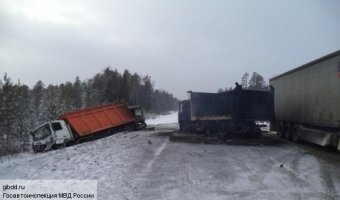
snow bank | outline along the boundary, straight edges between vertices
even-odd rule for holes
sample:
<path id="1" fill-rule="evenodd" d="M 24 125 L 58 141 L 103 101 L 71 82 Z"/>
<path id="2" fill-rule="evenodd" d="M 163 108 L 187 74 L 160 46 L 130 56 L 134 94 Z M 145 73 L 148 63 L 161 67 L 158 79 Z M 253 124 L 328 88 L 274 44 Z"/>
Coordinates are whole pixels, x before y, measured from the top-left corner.
<path id="1" fill-rule="evenodd" d="M 178 121 L 178 112 L 176 111 L 171 112 L 170 114 L 166 115 L 160 115 L 153 119 L 147 119 L 146 122 L 148 125 L 167 124 L 172 123 L 177 123 Z"/>

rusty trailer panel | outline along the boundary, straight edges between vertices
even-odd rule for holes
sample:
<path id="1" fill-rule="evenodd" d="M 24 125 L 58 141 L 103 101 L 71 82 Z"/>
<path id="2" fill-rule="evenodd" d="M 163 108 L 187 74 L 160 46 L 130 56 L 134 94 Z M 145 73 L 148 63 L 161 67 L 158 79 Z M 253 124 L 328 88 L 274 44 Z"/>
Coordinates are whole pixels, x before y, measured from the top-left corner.
<path id="1" fill-rule="evenodd" d="M 121 103 L 115 103 L 111 104 L 95 107 L 85 109 L 72 112 L 65 113 L 59 116 L 58 119 L 65 120 L 70 126 L 73 131 L 80 137 L 86 136 L 108 129 L 120 126 L 121 125 L 127 124 L 134 121 L 134 116 L 125 104 Z"/>

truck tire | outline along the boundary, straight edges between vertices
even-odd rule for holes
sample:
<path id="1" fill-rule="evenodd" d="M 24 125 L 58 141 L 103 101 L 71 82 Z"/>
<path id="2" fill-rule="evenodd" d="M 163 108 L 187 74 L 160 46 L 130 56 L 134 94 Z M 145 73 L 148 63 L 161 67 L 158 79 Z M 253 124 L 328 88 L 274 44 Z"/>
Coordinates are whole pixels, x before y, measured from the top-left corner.
<path id="1" fill-rule="evenodd" d="M 292 132 L 292 141 L 296 143 L 298 143 L 300 139 L 299 136 L 299 126 L 296 124 L 295 124 L 292 129 L 291 134 Z"/>
<path id="2" fill-rule="evenodd" d="M 287 140 L 291 140 L 291 137 L 292 133 L 291 135 L 292 130 L 292 126 L 288 123 L 285 125 L 284 138 Z"/>
<path id="3" fill-rule="evenodd" d="M 34 153 L 37 153 L 42 152 L 40 151 L 36 148 L 35 147 L 33 144 L 32 147 Z"/>

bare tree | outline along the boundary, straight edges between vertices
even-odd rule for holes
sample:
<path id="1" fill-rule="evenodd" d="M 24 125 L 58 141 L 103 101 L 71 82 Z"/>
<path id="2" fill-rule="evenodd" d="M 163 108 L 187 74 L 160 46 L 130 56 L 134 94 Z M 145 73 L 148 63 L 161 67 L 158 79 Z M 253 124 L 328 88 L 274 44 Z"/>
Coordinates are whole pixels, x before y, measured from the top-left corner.
<path id="1" fill-rule="evenodd" d="M 248 87 L 248 79 L 249 75 L 247 72 L 242 76 L 241 80 L 241 84 L 243 89 L 247 89 Z"/>
<path id="2" fill-rule="evenodd" d="M 267 85 L 265 81 L 264 80 L 263 76 L 257 73 L 258 72 L 253 72 L 251 79 L 250 78 L 248 87 L 249 89 L 260 90 L 267 89 L 268 86 Z"/>

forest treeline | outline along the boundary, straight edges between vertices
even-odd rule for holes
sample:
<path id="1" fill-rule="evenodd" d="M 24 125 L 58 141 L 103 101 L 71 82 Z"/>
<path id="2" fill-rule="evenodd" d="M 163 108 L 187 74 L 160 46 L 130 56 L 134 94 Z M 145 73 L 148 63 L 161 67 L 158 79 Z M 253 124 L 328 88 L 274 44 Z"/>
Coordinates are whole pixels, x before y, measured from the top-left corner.
<path id="1" fill-rule="evenodd" d="M 269 89 L 269 87 L 267 83 L 265 81 L 263 76 L 256 72 L 253 72 L 251 76 L 251 78 L 248 72 L 245 72 L 241 79 L 240 85 L 241 85 L 243 89 L 256 90 L 265 90 Z M 218 92 L 221 92 L 233 90 L 234 87 L 227 87 L 224 89 L 220 88 L 219 87 Z"/>
<path id="2" fill-rule="evenodd" d="M 77 76 L 73 82 L 68 82 L 57 85 L 45 85 L 42 81 L 38 81 L 31 89 L 26 85 L 19 82 L 15 83 L 5 74 L 2 80 L 0 78 L 0 156 L 9 153 L 14 153 L 24 151 L 28 149 L 30 142 L 29 131 L 40 124 L 56 118 L 61 113 L 87 107 L 100 105 L 117 101 L 122 101 L 130 105 L 141 105 L 145 111 L 158 114 L 177 109 L 178 101 L 173 95 L 163 90 L 154 89 L 154 87 L 150 76 L 142 76 L 136 73 L 131 73 L 127 70 L 121 73 L 108 67 L 90 79 L 86 80 L 81 80 Z"/>

